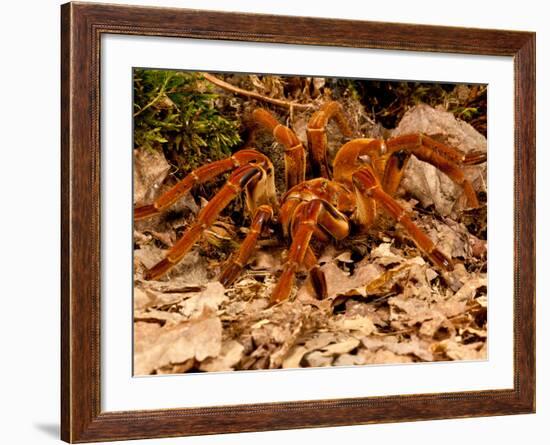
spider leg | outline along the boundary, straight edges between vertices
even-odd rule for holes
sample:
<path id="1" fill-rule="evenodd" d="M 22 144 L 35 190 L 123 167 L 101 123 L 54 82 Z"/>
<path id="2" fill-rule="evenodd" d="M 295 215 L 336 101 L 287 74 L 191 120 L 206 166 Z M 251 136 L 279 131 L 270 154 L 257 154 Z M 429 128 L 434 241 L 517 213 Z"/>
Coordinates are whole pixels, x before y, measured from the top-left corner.
<path id="1" fill-rule="evenodd" d="M 134 208 L 134 220 L 140 220 L 145 219 L 159 214 L 167 209 L 179 199 L 189 192 L 194 185 L 206 182 L 230 170 L 251 162 L 256 162 L 266 167 L 266 169 L 272 168 L 271 163 L 267 157 L 256 150 L 248 149 L 238 151 L 231 157 L 205 165 L 193 171 L 157 199 L 151 204 Z"/>
<path id="2" fill-rule="evenodd" d="M 392 153 L 386 162 L 384 174 L 382 182 L 382 187 L 390 196 L 394 196 L 401 182 L 405 168 L 410 158 L 411 154 L 403 150 L 399 150 Z"/>
<path id="3" fill-rule="evenodd" d="M 365 166 L 353 174 L 353 183 L 357 195 L 368 196 L 375 200 L 394 218 L 403 225 L 415 243 L 428 257 L 433 263 L 441 268 L 449 271 L 453 269 L 452 261 L 436 247 L 432 240 L 411 220 L 406 211 L 399 203 L 383 190 L 371 166 Z"/>
<path id="4" fill-rule="evenodd" d="M 333 163 L 333 176 L 335 181 L 345 184 L 352 188 L 352 174 L 359 168 L 367 163 L 373 165 L 376 171 L 382 176 L 384 172 L 387 157 L 381 156 L 386 150 L 384 141 L 380 139 L 363 138 L 354 139 L 342 145 L 336 154 Z"/>
<path id="5" fill-rule="evenodd" d="M 186 254 L 200 237 L 204 231 L 214 223 L 223 209 L 253 180 L 258 180 L 264 173 L 263 169 L 259 165 L 253 164 L 249 164 L 241 167 L 234 171 L 226 183 L 220 190 L 199 213 L 196 221 L 187 229 L 183 235 L 166 254 L 166 257 L 146 272 L 145 278 L 149 280 L 158 278 L 164 274 L 184 258 Z"/>
<path id="6" fill-rule="evenodd" d="M 388 149 L 391 150 L 393 144 L 403 145 L 416 147 L 423 146 L 460 165 L 472 165 L 484 162 L 486 161 L 486 153 L 482 152 L 473 152 L 465 153 L 451 146 L 442 143 L 422 133 L 416 133 L 418 134 L 413 134 L 395 137 L 388 140 Z"/>
<path id="7" fill-rule="evenodd" d="M 368 164 L 372 166 L 378 176 L 383 176 L 387 165 L 394 163 L 391 157 L 381 156 L 381 154 L 386 152 L 385 142 L 381 139 L 361 138 L 349 141 L 340 148 L 335 157 L 333 165 L 334 180 L 347 186 L 349 190 L 353 190 L 353 186 L 352 175 L 363 166 Z M 368 228 L 375 222 L 377 214 L 377 205 L 375 200 L 370 197 L 363 195 L 358 195 L 354 201 L 356 206 L 353 217 L 363 231 Z M 391 174 L 386 181 L 390 183 L 396 180 L 393 176 L 398 173 L 393 166 L 390 170 Z M 395 162 L 395 167 L 399 167 L 399 163 Z"/>
<path id="8" fill-rule="evenodd" d="M 314 290 L 316 294 L 319 299 L 325 299 L 328 295 L 328 291 L 325 274 L 319 267 L 317 258 L 310 246 L 308 248 L 304 257 L 304 265 L 306 269 L 309 273 L 310 280 Z"/>
<path id="9" fill-rule="evenodd" d="M 337 239 L 342 239 L 348 236 L 350 228 L 347 218 L 328 203 L 319 199 L 313 199 L 301 203 L 296 209 L 292 219 L 292 242 L 283 271 L 271 297 L 272 303 L 278 303 L 289 298 L 294 283 L 296 273 L 303 264 L 310 272 L 318 264 L 315 256 L 309 248 L 309 244 L 312 238 L 318 230 L 322 230 Z M 319 294 L 326 293 L 326 283 L 318 270 L 312 272 L 318 280 Z"/>
<path id="10" fill-rule="evenodd" d="M 218 280 L 226 287 L 232 284 L 248 261 L 252 253 L 263 228 L 273 216 L 273 210 L 271 206 L 267 205 L 261 205 L 256 210 L 252 219 L 248 234 L 236 253 L 232 255 Z"/>
<path id="11" fill-rule="evenodd" d="M 480 164 L 487 161 L 487 154 L 482 152 L 470 152 L 465 155 L 463 160 L 462 165 L 475 165 Z"/>
<path id="12" fill-rule="evenodd" d="M 271 303 L 278 303 L 287 299 L 290 295 L 295 279 L 295 275 L 303 261 L 311 239 L 314 232 L 318 217 L 322 209 L 322 202 L 319 200 L 313 200 L 301 205 L 297 210 L 294 217 L 296 230 L 293 234 L 292 241 L 287 260 L 285 264 L 284 269 L 272 294 L 271 299 Z"/>
<path id="13" fill-rule="evenodd" d="M 471 182 L 466 178 L 460 165 L 472 165 L 481 163 L 486 161 L 486 153 L 473 153 L 465 154 L 447 145 L 440 143 L 429 137 L 422 134 L 400 136 L 386 141 L 388 152 L 392 153 L 400 151 L 406 151 L 412 153 L 419 159 L 432 165 L 440 170 L 456 183 L 462 187 L 468 202 L 468 206 L 474 208 L 479 207 L 479 202 L 475 191 Z"/>
<path id="14" fill-rule="evenodd" d="M 275 117 L 268 111 L 264 109 L 258 108 L 253 111 L 252 116 L 254 121 L 271 132 L 276 141 L 285 147 L 284 152 L 286 183 L 287 190 L 295 185 L 304 181 L 306 168 L 306 150 L 294 132 L 289 128 L 279 123 Z"/>
<path id="15" fill-rule="evenodd" d="M 324 177 L 330 180 L 331 174 L 326 153 L 328 145 L 326 131 L 326 127 L 329 121 L 334 118 L 342 134 L 347 137 L 351 136 L 352 132 L 349 126 L 341 104 L 335 101 L 331 101 L 323 104 L 321 108 L 313 114 L 308 123 L 307 130 L 308 145 L 311 157 L 312 172 L 315 177 Z"/>

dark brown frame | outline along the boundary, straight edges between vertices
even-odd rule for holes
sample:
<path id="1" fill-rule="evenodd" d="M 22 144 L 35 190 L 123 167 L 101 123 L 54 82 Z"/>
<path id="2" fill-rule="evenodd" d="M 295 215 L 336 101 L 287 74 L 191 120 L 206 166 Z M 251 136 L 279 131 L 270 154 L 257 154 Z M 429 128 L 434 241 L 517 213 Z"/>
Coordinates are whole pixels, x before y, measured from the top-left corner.
<path id="1" fill-rule="evenodd" d="M 533 413 L 535 406 L 535 33 L 525 32 L 413 25 L 326 19 L 94 4 L 69 3 L 62 6 L 61 89 L 62 199 L 61 352 L 61 438 L 69 442 L 82 442 L 300 428 L 447 418 Z M 99 132 L 100 98 L 99 74 L 100 64 L 100 38 L 103 33 L 181 37 L 281 43 L 509 56 L 514 57 L 515 75 L 515 120 L 514 389 L 448 393 L 241 405 L 226 407 L 190 408 L 148 411 L 102 412 L 100 406 L 100 159 Z"/>

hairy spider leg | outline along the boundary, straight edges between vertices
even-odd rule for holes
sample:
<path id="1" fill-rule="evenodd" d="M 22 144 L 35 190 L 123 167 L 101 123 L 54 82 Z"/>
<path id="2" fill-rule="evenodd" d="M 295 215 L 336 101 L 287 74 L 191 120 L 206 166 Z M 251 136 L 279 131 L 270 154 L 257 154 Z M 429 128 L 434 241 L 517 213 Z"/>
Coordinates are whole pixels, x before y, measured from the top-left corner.
<path id="1" fill-rule="evenodd" d="M 386 168 L 387 151 L 385 143 L 382 139 L 360 138 L 349 141 L 338 150 L 333 163 L 334 180 L 344 185 L 350 190 L 354 190 L 352 176 L 359 169 L 366 165 L 371 165 L 377 176 L 381 176 Z M 355 207 L 353 214 L 354 221 L 358 223 L 360 230 L 364 231 L 373 225 L 377 217 L 377 203 L 373 198 L 366 196 L 362 196 L 361 199 L 354 199 Z"/>
<path id="2" fill-rule="evenodd" d="M 261 205 L 256 210 L 253 216 L 251 225 L 243 243 L 240 246 L 237 252 L 232 255 L 220 276 L 219 281 L 226 287 L 233 283 L 249 260 L 257 243 L 257 241 L 264 227 L 273 217 L 273 210 L 271 206 L 267 205 Z"/>
<path id="3" fill-rule="evenodd" d="M 308 247 L 305 254 L 304 259 L 304 265 L 306 270 L 308 271 L 312 286 L 315 292 L 316 296 L 320 299 L 325 299 L 328 295 L 328 287 L 326 282 L 326 278 L 324 273 L 319 266 L 317 258 L 311 247 Z"/>
<path id="4" fill-rule="evenodd" d="M 410 158 L 411 153 L 404 150 L 399 150 L 390 154 L 385 165 L 385 169 L 382 181 L 382 186 L 385 192 L 392 196 L 394 196 L 402 180 L 404 172 Z"/>
<path id="5" fill-rule="evenodd" d="M 267 157 L 258 151 L 251 149 L 237 151 L 232 157 L 210 163 L 199 168 L 193 171 L 162 195 L 151 204 L 134 208 L 134 220 L 142 220 L 157 215 L 166 210 L 173 204 L 189 192 L 194 185 L 207 182 L 224 173 L 251 162 L 255 162 L 263 166 L 268 172 L 273 169 L 271 163 Z"/>
<path id="6" fill-rule="evenodd" d="M 145 277 L 148 280 L 155 279 L 163 275 L 182 260 L 187 253 L 204 232 L 208 228 L 215 222 L 223 209 L 240 193 L 245 189 L 246 185 L 252 181 L 257 180 L 262 176 L 266 174 L 262 167 L 256 164 L 248 164 L 238 168 L 233 172 L 225 184 L 220 190 L 199 213 L 196 221 L 187 229 L 183 235 L 166 254 L 166 257 L 146 272 Z"/>
<path id="7" fill-rule="evenodd" d="M 366 165 L 354 173 L 352 177 L 357 199 L 359 201 L 365 198 L 369 198 L 373 199 L 378 203 L 398 222 L 404 227 L 415 243 L 428 257 L 434 264 L 447 271 L 453 270 L 454 266 L 451 260 L 437 248 L 433 242 L 412 220 L 408 215 L 406 211 L 399 203 L 383 190 L 381 185 L 377 178 L 372 166 Z"/>
<path id="8" fill-rule="evenodd" d="M 321 199 L 311 199 L 300 203 L 295 207 L 291 223 L 292 240 L 287 259 L 282 273 L 271 297 L 271 303 L 278 303 L 289 298 L 295 279 L 296 272 L 303 266 L 311 271 L 315 267 L 316 259 L 309 245 L 312 238 L 317 233 L 325 233 L 339 240 L 349 236 L 350 227 L 347 218 L 326 201 Z M 320 277 L 320 273 L 314 270 L 312 280 L 318 279 L 318 291 L 321 295 L 326 292 L 326 281 L 323 285 L 324 277 Z"/>
<path id="9" fill-rule="evenodd" d="M 262 127 L 270 131 L 276 141 L 284 146 L 285 176 L 287 190 L 305 180 L 306 164 L 306 150 L 294 132 L 289 128 L 280 123 L 270 112 L 264 109 L 258 108 L 253 111 L 252 116 L 253 120 Z"/>
<path id="10" fill-rule="evenodd" d="M 422 134 L 415 134 L 393 138 L 386 141 L 388 153 L 392 154 L 397 152 L 410 153 L 414 154 L 417 158 L 434 166 L 448 176 L 453 182 L 462 187 L 469 207 L 474 208 L 479 207 L 479 202 L 475 191 L 471 182 L 466 178 L 460 165 L 472 165 L 481 163 L 486 161 L 486 154 L 478 152 L 467 154 L 461 152 L 454 148 L 438 142 L 431 138 Z M 389 185 L 396 190 L 400 180 L 394 182 Z M 395 163 L 390 167 L 394 170 Z M 397 177 L 398 173 L 393 175 Z"/>
<path id="11" fill-rule="evenodd" d="M 308 146 L 311 158 L 312 173 L 314 177 L 323 177 L 329 179 L 332 177 L 327 157 L 327 147 L 328 143 L 326 129 L 328 123 L 331 119 L 335 120 L 342 134 L 347 137 L 351 137 L 352 132 L 349 126 L 341 104 L 335 101 L 331 101 L 323 104 L 319 110 L 313 114 L 308 123 L 307 128 L 307 132 Z"/>
<path id="12" fill-rule="evenodd" d="M 295 280 L 295 275 L 303 261 L 312 236 L 314 231 L 314 226 L 317 222 L 317 219 L 322 209 L 322 202 L 319 200 L 313 200 L 299 205 L 296 209 L 294 216 L 298 223 L 296 231 L 293 233 L 291 246 L 289 250 L 288 257 L 282 273 L 276 286 L 271 296 L 271 303 L 278 303 L 288 299 Z"/>

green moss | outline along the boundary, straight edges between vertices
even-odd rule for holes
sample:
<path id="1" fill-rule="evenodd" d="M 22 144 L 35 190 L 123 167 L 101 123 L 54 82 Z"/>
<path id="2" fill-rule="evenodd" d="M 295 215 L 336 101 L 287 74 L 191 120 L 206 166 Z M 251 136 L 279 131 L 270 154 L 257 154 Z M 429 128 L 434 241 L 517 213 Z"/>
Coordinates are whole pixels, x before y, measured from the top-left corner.
<path id="1" fill-rule="evenodd" d="M 241 142 L 238 130 L 238 122 L 221 114 L 215 107 L 216 94 L 212 93 L 210 84 L 198 73 L 166 70 L 134 69 L 133 77 L 134 93 L 134 146 L 154 150 L 163 150 L 168 160 L 184 173 L 207 162 L 225 157 L 231 154 L 232 149 Z"/>

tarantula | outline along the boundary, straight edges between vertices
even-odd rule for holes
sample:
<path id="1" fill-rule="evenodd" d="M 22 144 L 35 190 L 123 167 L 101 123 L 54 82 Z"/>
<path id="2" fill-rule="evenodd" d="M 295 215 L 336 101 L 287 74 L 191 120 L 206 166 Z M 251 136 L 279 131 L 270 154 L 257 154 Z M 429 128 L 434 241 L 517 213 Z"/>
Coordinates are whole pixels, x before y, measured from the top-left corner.
<path id="1" fill-rule="evenodd" d="M 403 226 L 417 246 L 435 266 L 448 271 L 453 269 L 453 263 L 412 220 L 408 213 L 393 197 L 397 190 L 407 163 L 411 155 L 436 167 L 462 187 L 468 206 L 472 208 L 480 206 L 472 183 L 465 177 L 461 166 L 482 163 L 487 159 L 484 153 L 464 153 L 422 134 L 405 135 L 386 140 L 365 138 L 353 139 L 341 146 L 336 155 L 331 169 L 327 160 L 327 137 L 326 130 L 329 120 L 334 119 L 343 135 L 350 138 L 351 132 L 341 105 L 335 101 L 329 101 L 313 114 L 307 125 L 308 151 L 292 130 L 279 122 L 269 111 L 260 108 L 253 110 L 252 119 L 260 128 L 270 131 L 277 142 L 284 146 L 285 179 L 287 191 L 278 201 L 275 185 L 273 164 L 267 156 L 254 149 L 241 149 L 228 158 L 210 163 L 194 170 L 151 204 L 134 208 L 134 219 L 139 220 L 161 213 L 186 194 L 194 185 L 206 182 L 226 172 L 234 170 L 225 184 L 200 212 L 196 220 L 166 254 L 165 258 L 145 272 L 145 279 L 157 279 L 182 260 L 204 231 L 214 223 L 224 208 L 241 192 L 245 191 L 246 205 L 252 216 L 249 230 L 239 249 L 229 259 L 220 277 L 220 282 L 225 286 L 232 284 L 246 265 L 264 228 L 271 222 L 280 224 L 285 238 L 290 239 L 290 246 L 283 270 L 271 297 L 272 304 L 289 299 L 298 271 L 303 268 L 308 272 L 315 291 L 321 299 L 327 294 L 326 282 L 310 243 L 313 237 L 326 243 L 332 238 L 342 241 L 353 230 L 365 231 L 375 223 L 381 209 Z M 310 158 L 312 179 L 306 179 L 306 159 Z"/>

